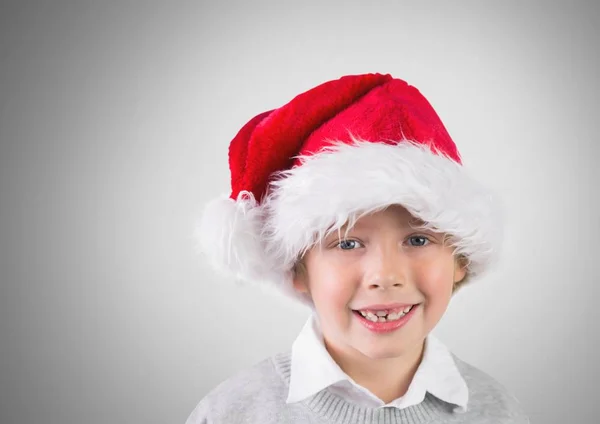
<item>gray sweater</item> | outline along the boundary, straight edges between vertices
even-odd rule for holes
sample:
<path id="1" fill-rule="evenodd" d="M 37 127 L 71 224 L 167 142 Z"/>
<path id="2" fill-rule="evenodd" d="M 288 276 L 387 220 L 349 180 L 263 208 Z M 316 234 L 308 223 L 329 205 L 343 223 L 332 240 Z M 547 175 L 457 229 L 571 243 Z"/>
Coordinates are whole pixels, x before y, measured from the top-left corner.
<path id="1" fill-rule="evenodd" d="M 453 412 L 453 406 L 438 399 L 428 393 L 424 401 L 417 405 L 401 409 L 386 407 L 375 409 L 353 404 L 327 390 L 322 391 L 310 398 L 298 403 L 286 404 L 291 368 L 291 354 L 288 352 L 275 355 L 223 382 L 200 401 L 187 420 L 186 424 L 282 424 L 291 423 L 314 424 L 345 423 L 360 424 L 429 423 L 427 424 L 448 423 L 502 424 L 506 423 L 527 424 L 529 420 L 518 402 L 506 389 L 490 376 L 454 356 L 455 361 L 469 389 L 469 400 L 466 413 Z"/>

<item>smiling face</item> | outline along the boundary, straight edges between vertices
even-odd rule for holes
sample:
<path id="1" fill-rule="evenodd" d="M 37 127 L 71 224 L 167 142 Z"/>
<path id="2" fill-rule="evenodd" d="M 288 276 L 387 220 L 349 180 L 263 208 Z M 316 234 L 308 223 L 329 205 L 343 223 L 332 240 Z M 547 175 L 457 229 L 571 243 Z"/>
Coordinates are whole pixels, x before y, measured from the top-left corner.
<path id="1" fill-rule="evenodd" d="M 453 285 L 465 278 L 466 270 L 453 255 L 453 247 L 446 242 L 444 235 L 428 230 L 416 229 L 421 223 L 401 206 L 392 206 L 386 209 L 364 216 L 347 232 L 345 228 L 331 234 L 307 252 L 294 279 L 294 289 L 311 295 L 327 346 L 337 352 L 374 359 L 394 358 L 420 350 L 427 335 L 437 324 L 446 310 L 453 292 Z M 417 305 L 404 317 L 400 327 L 392 323 L 397 314 L 388 317 L 389 322 L 372 325 L 371 320 L 363 318 L 359 311 L 380 310 L 383 305 Z"/>

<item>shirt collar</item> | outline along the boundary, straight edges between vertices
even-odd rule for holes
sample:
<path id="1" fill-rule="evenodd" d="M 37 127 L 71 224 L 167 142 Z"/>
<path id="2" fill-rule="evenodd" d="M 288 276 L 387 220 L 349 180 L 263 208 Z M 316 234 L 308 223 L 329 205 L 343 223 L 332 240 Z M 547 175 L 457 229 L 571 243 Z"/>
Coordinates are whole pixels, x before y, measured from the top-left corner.
<path id="1" fill-rule="evenodd" d="M 359 386 L 343 371 L 326 350 L 323 340 L 323 336 L 316 316 L 312 313 L 292 345 L 290 385 L 287 399 L 287 403 L 298 402 L 316 394 L 327 387 L 343 382 L 349 382 L 364 392 L 366 389 Z M 465 412 L 468 400 L 468 388 L 456 365 L 451 353 L 441 341 L 429 334 L 426 339 L 423 357 L 406 394 L 387 405 L 402 408 L 418 404 L 424 399 L 426 391 L 443 401 L 456 405 L 458 412 Z"/>

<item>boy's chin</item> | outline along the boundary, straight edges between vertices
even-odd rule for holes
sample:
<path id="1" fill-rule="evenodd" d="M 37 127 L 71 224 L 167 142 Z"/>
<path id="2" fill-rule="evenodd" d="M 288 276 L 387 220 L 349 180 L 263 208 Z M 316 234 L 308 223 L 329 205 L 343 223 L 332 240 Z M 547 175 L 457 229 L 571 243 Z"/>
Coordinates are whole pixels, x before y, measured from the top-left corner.
<path id="1" fill-rule="evenodd" d="M 413 349 L 407 348 L 403 348 L 396 345 L 391 345 L 387 346 L 382 344 L 381 346 L 375 346 L 373 345 L 356 347 L 361 351 L 363 355 L 373 360 L 377 360 L 394 359 L 405 357 L 412 352 Z"/>

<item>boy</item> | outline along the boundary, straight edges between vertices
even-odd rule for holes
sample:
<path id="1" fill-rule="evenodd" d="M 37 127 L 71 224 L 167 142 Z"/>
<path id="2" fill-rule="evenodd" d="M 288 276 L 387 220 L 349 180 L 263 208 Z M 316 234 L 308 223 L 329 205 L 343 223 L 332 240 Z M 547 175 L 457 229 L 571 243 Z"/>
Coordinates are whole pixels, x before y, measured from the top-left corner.
<path id="1" fill-rule="evenodd" d="M 430 333 L 441 318 L 455 289 L 487 270 L 498 248 L 500 230 L 492 197 L 463 171 L 458 150 L 433 108 L 417 89 L 387 74 L 350 75 L 320 85 L 298 96 L 282 107 L 259 115 L 248 122 L 231 142 L 229 155 L 232 186 L 230 198 L 214 200 L 206 209 L 199 232 L 204 250 L 216 266 L 241 279 L 269 284 L 309 306 L 313 313 L 289 352 L 277 354 L 220 384 L 197 405 L 186 423 L 525 423 L 529 422 L 516 399 L 491 377 L 460 360 Z"/>

